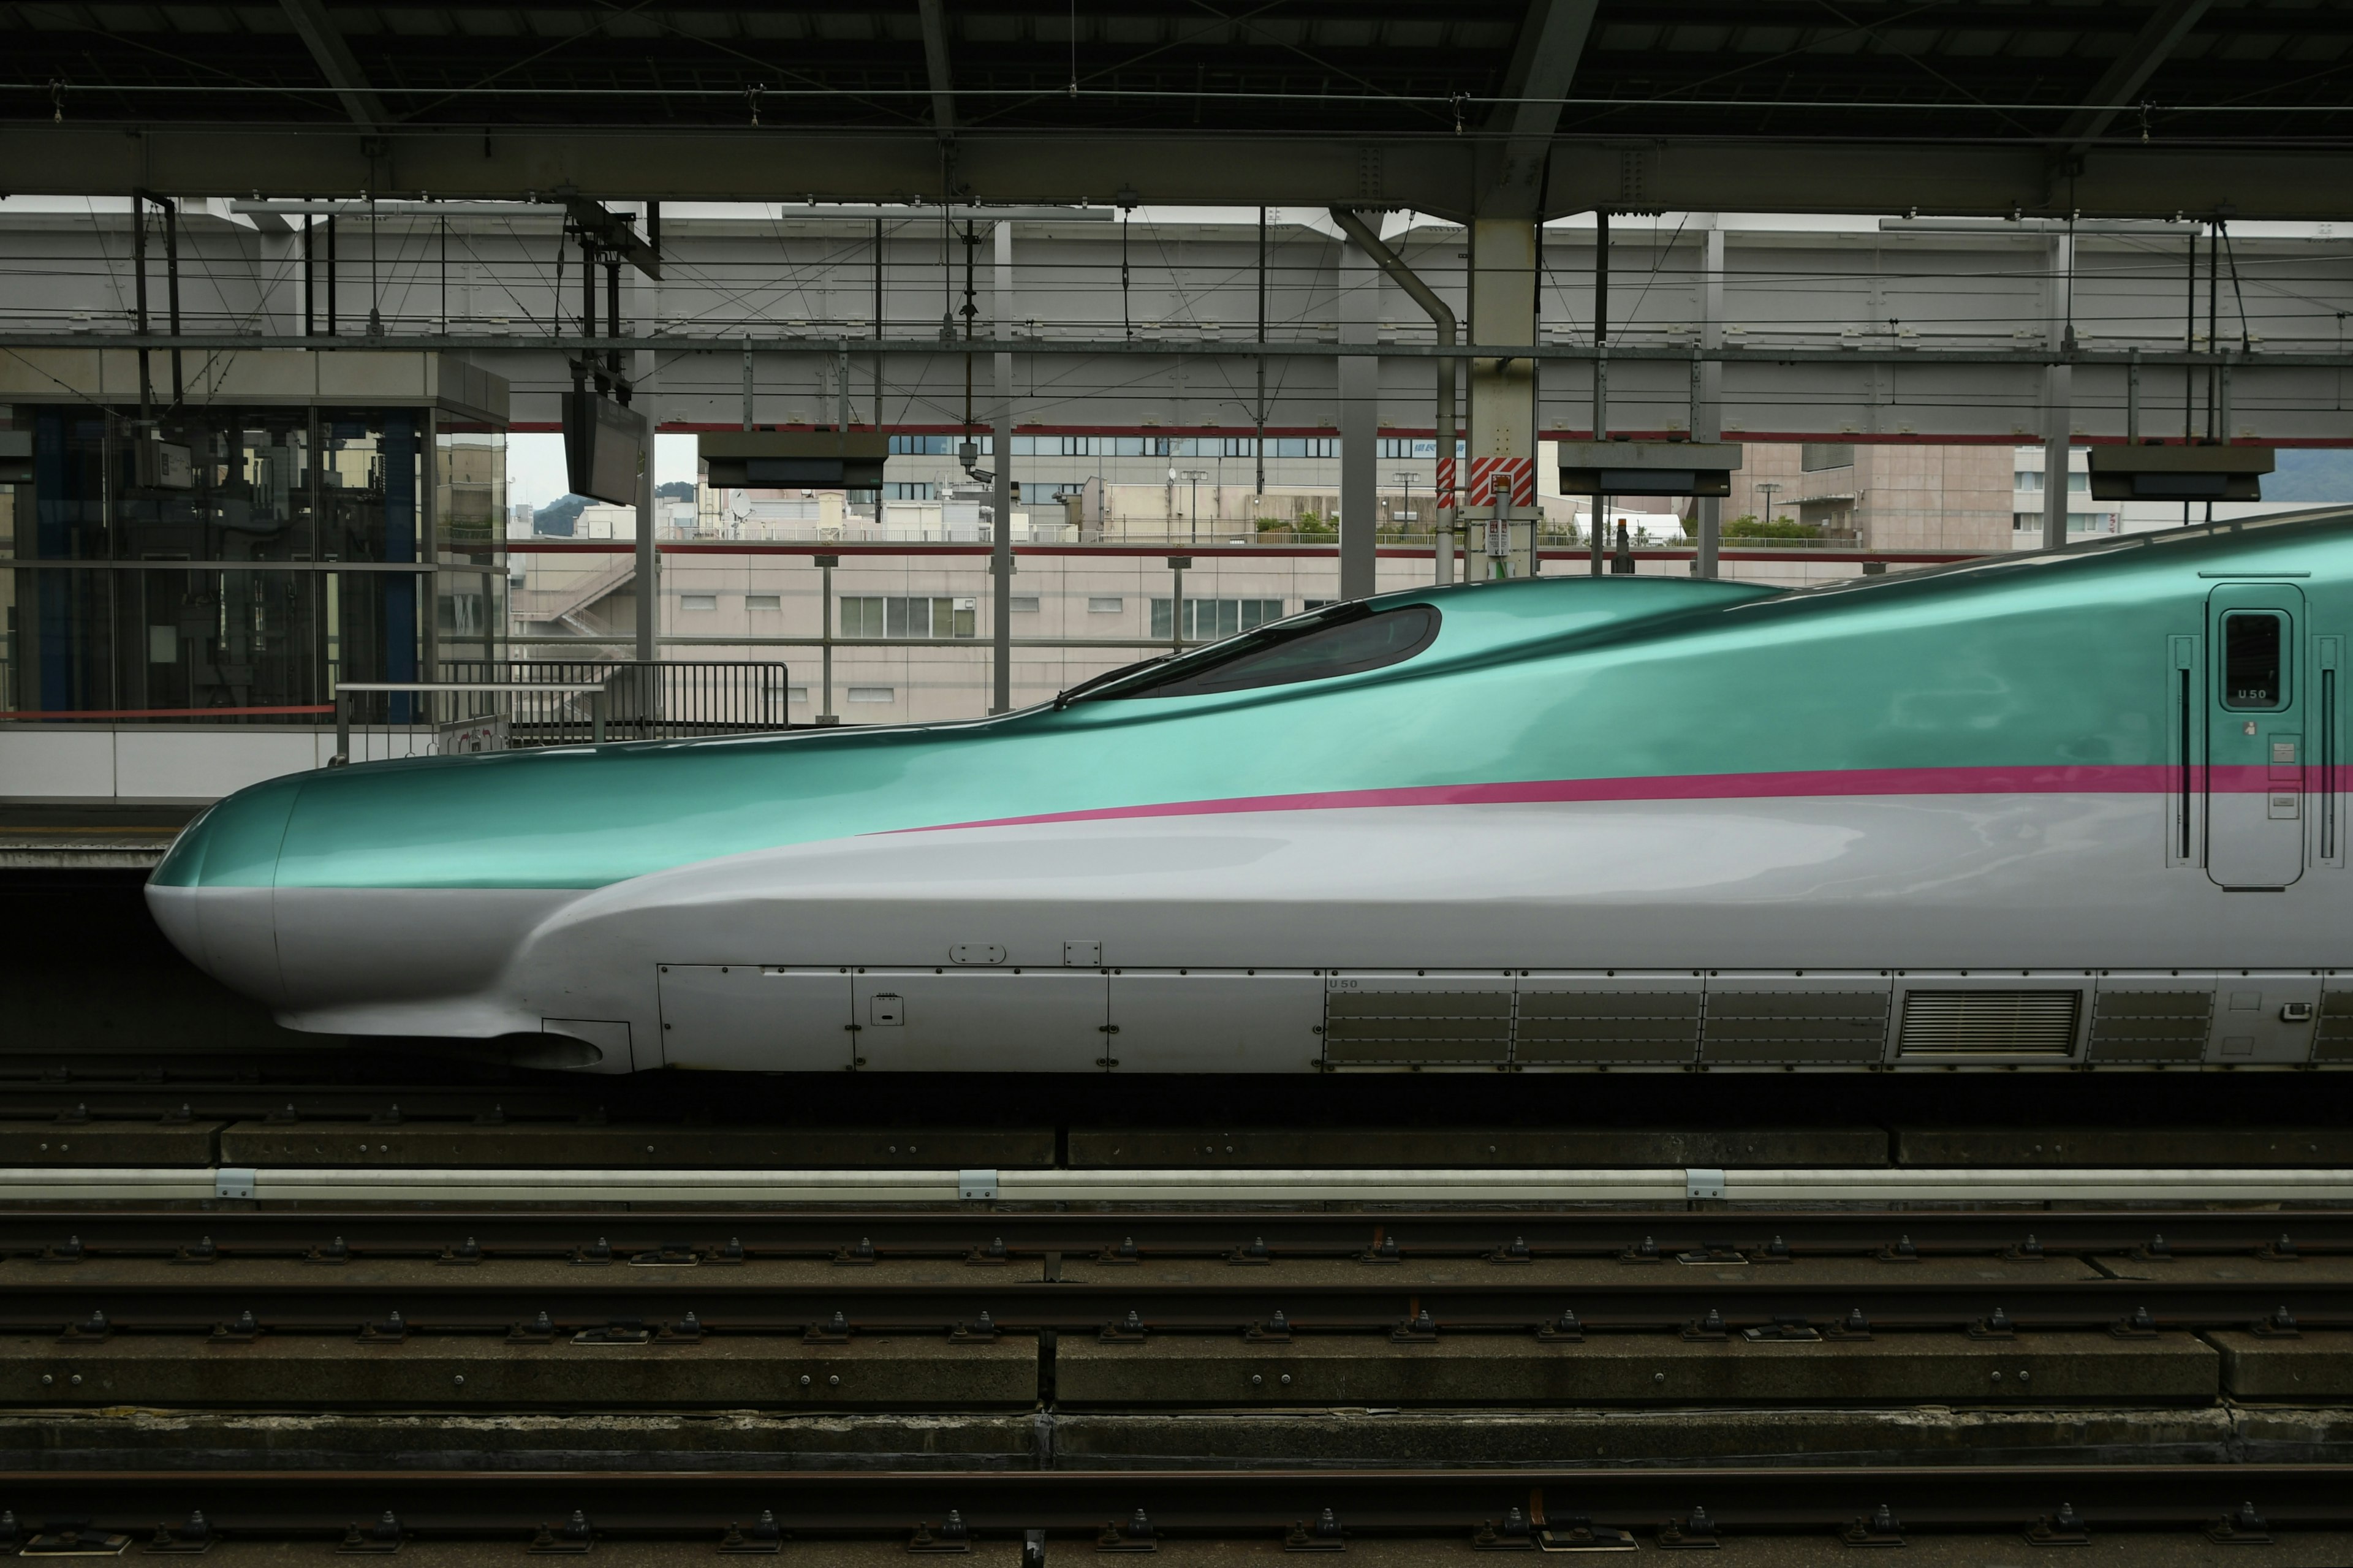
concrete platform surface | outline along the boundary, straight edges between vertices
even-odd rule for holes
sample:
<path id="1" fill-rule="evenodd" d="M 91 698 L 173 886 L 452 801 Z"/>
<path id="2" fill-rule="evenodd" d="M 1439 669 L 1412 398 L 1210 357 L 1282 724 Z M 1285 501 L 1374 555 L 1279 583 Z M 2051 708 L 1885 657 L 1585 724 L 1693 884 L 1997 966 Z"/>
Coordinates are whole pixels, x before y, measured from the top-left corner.
<path id="1" fill-rule="evenodd" d="M 2250 1442 L 2249 1419 L 2228 1407 L 1996 1409 L 1918 1405 L 1899 1408 L 1598 1409 L 1474 1411 L 1386 1408 L 1137 1414 L 1059 1413 L 1051 1420 L 1051 1442 L 1057 1463 L 1067 1467 L 1137 1468 L 1268 1468 L 1301 1463 L 1351 1467 L 1577 1466 L 1599 1469 L 1830 1463 L 2083 1465 L 2232 1462 Z M 2280 1462 L 2338 1459 L 2353 1452 L 2352 1434 L 2335 1418 L 2283 1410 L 2260 1433 L 2261 1450 Z"/>
<path id="2" fill-rule="evenodd" d="M 2223 1255 L 2194 1255 L 2167 1258 L 2140 1258 L 2123 1254 L 2097 1254 L 2094 1261 L 2102 1273 L 2117 1279 L 2179 1284 L 2211 1281 L 2273 1285 L 2290 1292 L 2301 1287 L 2342 1287 L 2353 1283 L 2353 1256 L 2329 1255 L 2276 1258 L 2262 1257 L 2252 1251 Z"/>
<path id="3" fill-rule="evenodd" d="M 2079 1258 L 2062 1255 L 2021 1260 L 1998 1257 L 1930 1258 L 1899 1263 L 1865 1257 L 1809 1258 L 1784 1264 L 1629 1262 L 1612 1258 L 1539 1258 L 1512 1264 L 1463 1257 L 1418 1258 L 1408 1252 L 1395 1264 L 1367 1264 L 1353 1258 L 1275 1258 L 1264 1264 L 1237 1265 L 1219 1258 L 1144 1258 L 1134 1264 L 1106 1263 L 1065 1254 L 1057 1278 L 1106 1291 L 1131 1286 L 1139 1292 L 1182 1294 L 1186 1289 L 1278 1292 L 1283 1289 L 1409 1290 L 1416 1287 L 1461 1287 L 1570 1290 L 1609 1287 L 1683 1289 L 1701 1282 L 1726 1287 L 1727 1299 L 1742 1290 L 1787 1291 L 1843 1287 L 1947 1286 L 1974 1289 L 2003 1286 L 2044 1287 L 2100 1280 L 2102 1272 Z"/>
<path id="4" fill-rule="evenodd" d="M 358 1258 L 334 1265 L 286 1258 L 226 1257 L 197 1265 L 161 1257 L 92 1257 L 68 1264 L 24 1257 L 0 1260 L 0 1289 L 71 1290 L 204 1289 L 215 1292 L 244 1288 L 365 1296 L 406 1287 L 473 1290 L 598 1290 L 665 1297 L 837 1289 L 861 1294 L 945 1287 L 992 1289 L 1043 1286 L 1043 1261 L 1034 1255 L 995 1266 L 968 1265 L 956 1258 L 882 1258 L 865 1265 L 838 1265 L 822 1258 L 751 1258 L 740 1264 L 634 1265 L 623 1249 L 609 1263 L 583 1264 L 562 1258 L 490 1257 L 474 1263 L 440 1262 L 429 1258 Z M 691 1300 L 649 1305 L 648 1310 L 682 1310 Z M 191 1233 L 200 1228 L 201 1216 L 192 1216 Z"/>
<path id="5" fill-rule="evenodd" d="M 2001 1405 L 2059 1400 L 2126 1403 L 2209 1401 L 2219 1392 L 2219 1355 L 2213 1348 L 2185 1333 L 2125 1340 L 2096 1333 L 2042 1333 L 2002 1342 L 1977 1342 L 1958 1333 L 1919 1333 L 1802 1342 L 1694 1342 L 1660 1333 L 1594 1334 L 1580 1342 L 1543 1342 L 1531 1335 L 1450 1335 L 1427 1343 L 1398 1344 L 1378 1336 L 1303 1336 L 1288 1342 L 1259 1343 L 1229 1337 L 1153 1335 L 1139 1342 L 1106 1342 L 1065 1337 L 1055 1353 L 1055 1396 L 1061 1406 L 1419 1405 L 1872 1403 Z"/>
<path id="6" fill-rule="evenodd" d="M 2041 1167 L 2135 1167 L 2203 1166 L 2297 1168 L 2353 1163 L 2353 1129 L 2209 1126 L 2136 1127 L 2102 1128 L 1897 1128 L 1890 1144 L 1898 1165 L 1929 1168 L 2031 1169 Z"/>
<path id="7" fill-rule="evenodd" d="M 199 1168 L 216 1164 L 215 1139 L 225 1123 L 212 1120 L 180 1122 L 108 1121 L 69 1122 L 47 1120 L 36 1121 L 0 1121 L 0 1165 L 95 1167 L 178 1166 Z"/>
<path id="8" fill-rule="evenodd" d="M 839 1342 L 808 1343 L 797 1339 L 711 1337 L 692 1342 L 585 1344 L 563 1336 L 543 1343 L 448 1335 L 415 1335 L 401 1342 L 371 1344 L 348 1337 L 271 1334 L 244 1342 L 209 1342 L 201 1337 L 121 1335 L 88 1345 L 26 1337 L 0 1338 L 0 1404 L 21 1405 L 434 1408 L 445 1410 L 669 1407 L 954 1410 L 1030 1405 L 1038 1390 L 1038 1342 L 1033 1335 L 958 1345 L 944 1336 L 864 1336 Z"/>
<path id="9" fill-rule="evenodd" d="M 112 1408 L 0 1411 L 0 1470 L 285 1468 L 536 1470 L 674 1468 L 684 1460 L 699 1469 L 826 1468 L 1036 1469 L 1040 1462 L 1039 1424 L 1030 1413 L 871 1414 L 839 1411 L 785 1414 L 740 1411 L 570 1414 L 532 1413 L 298 1414 Z"/>
<path id="10" fill-rule="evenodd" d="M 596 1126 L 567 1122 L 473 1123 L 433 1121 L 377 1125 L 352 1121 L 271 1122 L 239 1121 L 219 1133 L 220 1163 L 260 1167 L 660 1170 L 856 1169 L 902 1170 L 1045 1168 L 1055 1163 L 1054 1129 L 803 1129 L 667 1124 Z"/>
<path id="11" fill-rule="evenodd" d="M 2342 1410 L 2235 1407 L 1855 1408 L 1463 1410 L 1375 1408 L 1150 1413 L 934 1413 L 690 1411 L 350 1414 L 173 1410 L 121 1406 L 0 1410 L 0 1469 L 405 1468 L 545 1470 L 630 1467 L 739 1470 L 768 1468 L 1183 1469 L 1527 1467 L 1617 1468 L 1841 1463 L 2073 1466 L 2344 1462 L 2353 1452 L 2353 1427 Z"/>
<path id="12" fill-rule="evenodd" d="M 2335 1400 L 2353 1398 L 2353 1332 L 2312 1332 L 2294 1338 L 2262 1336 L 2248 1331 L 2220 1331 L 2203 1335 L 2221 1355 L 2223 1387 L 2234 1396 L 2246 1399 Z"/>
<path id="13" fill-rule="evenodd" d="M 1342 1129 L 1071 1129 L 1068 1163 L 1073 1169 L 1374 1168 L 1381 1167 L 1599 1169 L 1672 1166 L 1812 1168 L 1886 1164 L 1890 1137 L 1883 1129 L 1869 1126 L 1810 1129 L 1704 1130 L 1603 1128 L 1535 1131 L 1511 1128 L 1435 1130 L 1402 1128 Z"/>

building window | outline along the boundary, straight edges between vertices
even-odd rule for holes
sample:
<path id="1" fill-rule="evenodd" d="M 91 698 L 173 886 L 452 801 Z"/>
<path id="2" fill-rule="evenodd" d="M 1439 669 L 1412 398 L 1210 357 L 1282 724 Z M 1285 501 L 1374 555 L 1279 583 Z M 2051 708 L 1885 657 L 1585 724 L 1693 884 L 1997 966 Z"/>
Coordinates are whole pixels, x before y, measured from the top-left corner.
<path id="1" fill-rule="evenodd" d="M 983 454 L 988 454 L 992 449 L 993 437 L 986 434 L 976 434 L 968 437 L 948 435 L 895 435 L 889 437 L 889 452 L 893 455 L 954 457 L 961 441 L 966 439 L 975 440 Z"/>
<path id="2" fill-rule="evenodd" d="M 681 610 L 691 612 L 715 611 L 717 607 L 717 595 L 710 594 L 682 594 L 681 597 Z"/>
<path id="3" fill-rule="evenodd" d="M 936 485 L 930 481 L 894 481 L 889 486 L 891 499 L 904 501 L 929 501 L 936 499 Z"/>
<path id="4" fill-rule="evenodd" d="M 840 636 L 847 637 L 970 638 L 976 635 L 975 598 L 859 596 L 840 600 Z"/>
<path id="5" fill-rule="evenodd" d="M 1853 466 L 1854 450 L 1852 443 L 1803 443 L 1801 448 L 1801 471 L 1810 472 Z"/>
<path id="6" fill-rule="evenodd" d="M 1406 458 L 1436 458 L 1438 444 L 1434 438 L 1381 437 L 1379 443 L 1379 457 L 1383 459 Z M 1467 443 L 1458 437 L 1456 456 L 1461 457 L 1465 450 Z"/>
<path id="7" fill-rule="evenodd" d="M 2069 533 L 2117 532 L 2119 514 L 2113 512 L 2084 512 L 2071 511 L 2066 514 Z M 2040 533 L 2043 526 L 2043 515 L 2040 512 L 2013 511 L 2014 531 Z"/>
<path id="8" fill-rule="evenodd" d="M 847 701 L 855 704 L 887 704 L 895 701 L 895 689 L 892 687 L 851 686 L 847 689 Z"/>
<path id="9" fill-rule="evenodd" d="M 2042 492 L 2045 488 L 2045 472 L 2041 469 L 2027 470 L 2020 469 L 2013 472 L 2013 489 L 2021 492 Z M 2071 470 L 2068 475 L 2067 489 L 2073 493 L 2089 493 L 2089 474 L 2087 470 Z"/>
<path id="10" fill-rule="evenodd" d="M 1124 598 L 1117 596 L 1090 596 L 1087 602 L 1087 609 L 1089 614 L 1118 614 L 1124 612 Z"/>
<path id="11" fill-rule="evenodd" d="M 1040 611 L 1040 597 L 1037 595 L 1011 595 L 1008 601 L 1009 612 L 1013 614 L 1035 614 Z"/>
<path id="12" fill-rule="evenodd" d="M 764 610 L 774 611 L 781 609 L 781 599 L 778 594 L 750 594 L 745 596 L 746 610 L 756 611 Z"/>
<path id="13" fill-rule="evenodd" d="M 1190 641 L 1215 641 L 1283 617 L 1282 599 L 1189 599 L 1185 602 L 1185 639 Z M 1151 637 L 1171 637 L 1171 599 L 1154 599 L 1151 605 Z"/>
<path id="14" fill-rule="evenodd" d="M 805 686 L 794 686 L 786 689 L 787 702 L 806 704 L 809 699 L 808 688 Z"/>

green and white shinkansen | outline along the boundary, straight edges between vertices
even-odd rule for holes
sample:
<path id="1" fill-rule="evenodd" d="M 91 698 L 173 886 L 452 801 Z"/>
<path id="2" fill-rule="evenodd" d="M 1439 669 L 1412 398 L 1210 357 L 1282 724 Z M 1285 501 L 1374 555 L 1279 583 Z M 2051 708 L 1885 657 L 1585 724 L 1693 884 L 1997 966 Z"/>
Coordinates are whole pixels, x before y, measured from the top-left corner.
<path id="1" fill-rule="evenodd" d="M 1669 578 L 1539 580 L 1406 592 L 1320 610 L 984 721 L 524 751 L 362 765 L 273 780 L 225 799 L 185 835 L 148 887 L 155 917 L 195 962 L 304 1031 L 470 1041 L 525 1062 L 615 1071 L 670 1067 L 790 1071 L 1138 1072 L 1864 1068 L 1874 1066 L 2297 1068 L 2353 1063 L 2342 689 L 2353 610 L 2353 529 L 2343 517 L 2181 530 L 1801 591 Z"/>

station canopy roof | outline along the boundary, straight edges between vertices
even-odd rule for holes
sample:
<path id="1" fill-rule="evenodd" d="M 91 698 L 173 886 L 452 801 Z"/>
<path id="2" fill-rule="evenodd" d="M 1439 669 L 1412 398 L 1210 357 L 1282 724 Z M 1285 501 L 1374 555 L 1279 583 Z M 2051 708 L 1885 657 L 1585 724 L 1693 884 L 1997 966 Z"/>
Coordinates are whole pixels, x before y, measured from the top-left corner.
<path id="1" fill-rule="evenodd" d="M 904 139 L 955 169 L 978 165 L 962 151 L 1008 138 L 1048 139 L 1019 195 L 1112 196 L 1113 190 L 1055 192 L 1048 165 L 1106 174 L 1097 139 L 1144 138 L 1198 146 L 1237 138 L 1432 149 L 1563 138 L 1620 152 L 1735 145 L 1866 149 L 1965 146 L 2031 154 L 2063 184 L 2091 158 L 2353 152 L 2353 6 L 2343 0 L 839 0 L 827 6 L 621 0 L 598 5 L 284 4 L 0 5 L 0 132 L 128 126 L 486 136 L 729 132 Z M 1184 183 L 1187 200 L 1222 181 L 1238 199 L 1267 196 L 1264 173 L 1229 167 Z M 864 165 L 848 184 L 810 169 L 800 179 L 832 195 L 886 195 L 892 184 Z M 1620 174 L 1618 205 L 1669 205 L 1639 169 Z M 1362 181 L 1375 201 L 1414 183 L 1403 166 Z M 2220 178 L 2183 194 L 2180 206 L 2231 200 Z M 794 176 L 778 171 L 738 182 L 781 195 Z M 1150 201 L 1150 166 L 1121 175 Z M 2065 199 L 2044 191 L 2025 205 L 2051 211 Z M 1834 161 L 1811 173 L 1835 183 L 1847 170 Z"/>

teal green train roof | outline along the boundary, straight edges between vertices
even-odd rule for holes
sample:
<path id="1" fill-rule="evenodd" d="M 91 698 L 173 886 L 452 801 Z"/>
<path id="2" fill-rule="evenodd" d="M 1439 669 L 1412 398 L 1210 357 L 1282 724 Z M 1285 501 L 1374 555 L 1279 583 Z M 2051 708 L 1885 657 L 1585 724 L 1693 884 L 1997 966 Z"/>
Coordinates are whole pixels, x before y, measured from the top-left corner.
<path id="1" fill-rule="evenodd" d="M 1545 579 L 1389 594 L 1373 605 L 1432 604 L 1443 616 L 1434 645 L 1403 665 L 1357 675 L 1215 696 L 1085 702 L 965 722 L 543 749 L 359 765 L 270 781 L 225 800 L 185 836 L 155 877 L 166 885 L 586 889 L 729 854 L 884 831 L 1053 816 L 1113 815 L 1263 799 L 1347 805 L 1511 797 L 1512 787 L 1598 781 L 1996 768 L 2132 769 L 2163 763 L 2166 637 L 2201 628 L 2208 573 L 2310 574 L 2305 592 L 2340 626 L 2353 538 L 2336 518 L 2289 526 L 2180 531 L 2148 542 L 2005 557 L 1799 592 L 1663 577 Z"/>

